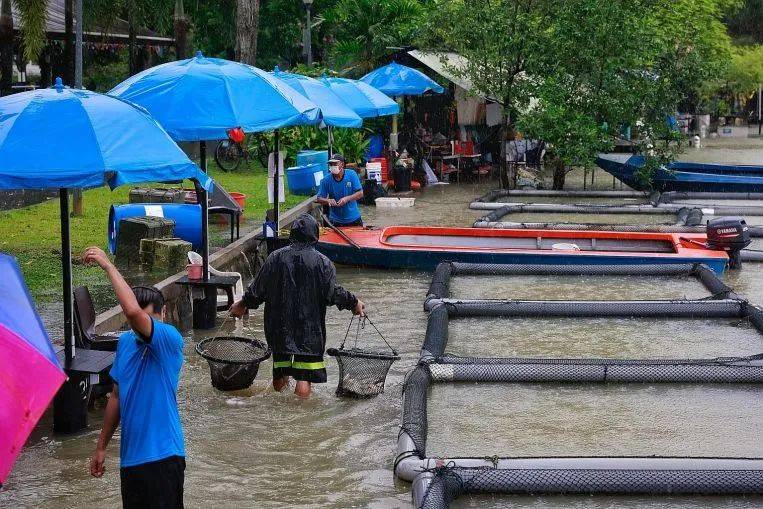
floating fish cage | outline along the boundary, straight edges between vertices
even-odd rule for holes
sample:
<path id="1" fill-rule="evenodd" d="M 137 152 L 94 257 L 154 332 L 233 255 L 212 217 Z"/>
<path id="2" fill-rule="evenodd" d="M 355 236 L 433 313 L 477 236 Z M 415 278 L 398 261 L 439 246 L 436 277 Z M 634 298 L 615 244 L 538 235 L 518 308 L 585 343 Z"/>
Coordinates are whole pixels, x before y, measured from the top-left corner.
<path id="1" fill-rule="evenodd" d="M 556 358 L 486 358 L 455 356 L 447 353 L 449 320 L 461 317 L 591 317 L 736 318 L 749 320 L 758 333 L 763 334 L 763 312 L 737 295 L 706 267 L 695 264 L 651 266 L 525 266 L 443 263 L 436 269 L 427 297 L 428 323 L 418 365 L 409 374 L 404 382 L 402 421 L 394 467 L 396 476 L 411 483 L 414 506 L 424 508 L 444 508 L 461 495 L 478 493 L 543 494 L 763 494 L 763 458 L 645 457 L 431 457 L 427 455 L 427 400 L 432 385 L 446 383 L 580 383 L 589 384 L 634 383 L 708 383 L 763 384 L 763 354 L 705 359 L 594 359 Z M 571 301 L 469 300 L 448 298 L 451 277 L 464 274 L 505 276 L 520 275 L 648 275 L 698 278 L 711 295 L 704 300 L 603 301 Z"/>

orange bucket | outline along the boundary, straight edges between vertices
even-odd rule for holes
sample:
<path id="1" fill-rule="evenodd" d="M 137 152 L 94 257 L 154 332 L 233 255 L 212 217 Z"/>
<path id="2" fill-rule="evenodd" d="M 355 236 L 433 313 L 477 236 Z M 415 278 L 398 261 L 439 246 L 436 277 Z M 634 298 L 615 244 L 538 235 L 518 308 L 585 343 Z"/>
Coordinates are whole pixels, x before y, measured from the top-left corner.
<path id="1" fill-rule="evenodd" d="M 236 192 L 229 192 L 230 196 L 234 199 L 241 208 L 243 213 L 243 211 L 245 207 L 246 199 L 246 195 L 242 193 Z"/>

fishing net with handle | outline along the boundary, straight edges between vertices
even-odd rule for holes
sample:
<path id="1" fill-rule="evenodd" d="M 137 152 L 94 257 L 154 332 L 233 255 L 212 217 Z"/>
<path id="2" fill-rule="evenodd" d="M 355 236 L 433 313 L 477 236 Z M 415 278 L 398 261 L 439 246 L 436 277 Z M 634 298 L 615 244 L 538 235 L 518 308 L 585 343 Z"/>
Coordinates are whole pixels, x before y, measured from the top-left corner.
<path id="1" fill-rule="evenodd" d="M 367 398 L 383 393 L 386 377 L 392 364 L 400 358 L 397 352 L 387 341 L 372 321 L 366 316 L 357 318 L 353 316 L 348 327 L 345 337 L 339 348 L 329 348 L 326 353 L 335 358 L 339 367 L 339 380 L 336 392 L 337 396 Z M 366 322 L 372 326 L 375 332 L 385 344 L 390 351 L 372 350 L 358 347 L 358 340 L 365 327 Z M 356 326 L 353 348 L 344 348 L 354 323 Z"/>

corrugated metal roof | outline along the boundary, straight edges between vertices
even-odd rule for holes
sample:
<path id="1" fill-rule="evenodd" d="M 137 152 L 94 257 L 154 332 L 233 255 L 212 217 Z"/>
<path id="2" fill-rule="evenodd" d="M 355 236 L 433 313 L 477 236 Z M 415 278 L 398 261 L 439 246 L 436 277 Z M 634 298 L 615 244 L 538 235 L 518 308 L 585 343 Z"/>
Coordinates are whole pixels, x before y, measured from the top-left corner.
<path id="1" fill-rule="evenodd" d="M 47 0 L 46 17 L 46 33 L 50 35 L 56 35 L 65 34 L 65 0 Z M 129 26 L 125 20 L 118 19 L 106 34 L 106 39 L 112 42 L 116 39 L 120 43 L 128 39 Z M 140 43 L 151 43 L 164 44 L 174 42 L 174 38 L 160 36 L 150 30 L 138 28 L 136 37 Z M 86 39 L 102 38 L 104 35 L 101 27 L 85 27 L 91 29 L 85 31 L 84 35 Z M 12 4 L 12 13 L 14 29 L 18 31 L 21 21 L 14 1 Z M 76 27 L 76 18 L 73 25 Z"/>
<path id="2" fill-rule="evenodd" d="M 453 69 L 462 69 L 466 67 L 467 60 L 459 54 L 452 52 L 425 52 L 417 50 L 408 51 L 409 55 L 428 67 L 441 76 L 466 90 L 471 91 L 473 87 L 472 82 L 467 78 L 457 75 Z"/>

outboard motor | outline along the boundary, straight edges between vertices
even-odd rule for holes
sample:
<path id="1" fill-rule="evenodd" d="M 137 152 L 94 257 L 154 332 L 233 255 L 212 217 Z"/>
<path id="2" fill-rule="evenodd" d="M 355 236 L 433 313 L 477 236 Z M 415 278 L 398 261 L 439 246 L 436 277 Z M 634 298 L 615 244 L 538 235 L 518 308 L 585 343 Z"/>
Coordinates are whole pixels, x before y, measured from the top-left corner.
<path id="1" fill-rule="evenodd" d="M 710 249 L 727 251 L 729 258 L 729 268 L 734 269 L 742 268 L 741 258 L 740 254 L 741 250 L 747 247 L 751 242 L 750 234 L 745 220 L 740 217 L 722 217 L 708 220 L 706 229 L 707 239 L 707 244 Z"/>

